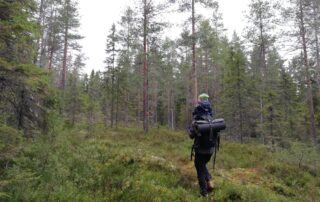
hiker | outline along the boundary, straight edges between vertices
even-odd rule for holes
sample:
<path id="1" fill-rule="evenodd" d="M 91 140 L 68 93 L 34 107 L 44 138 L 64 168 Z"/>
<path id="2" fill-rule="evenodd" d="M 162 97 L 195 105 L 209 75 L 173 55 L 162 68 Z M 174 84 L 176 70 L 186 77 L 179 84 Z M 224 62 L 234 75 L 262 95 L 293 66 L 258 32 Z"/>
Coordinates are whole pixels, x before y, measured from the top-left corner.
<path id="1" fill-rule="evenodd" d="M 209 141 L 203 134 L 200 138 L 196 133 L 194 127 L 191 127 L 189 133 L 190 138 L 194 139 L 194 144 L 192 150 L 191 158 L 192 160 L 193 151 L 194 149 L 195 155 L 194 164 L 197 172 L 197 176 L 200 189 L 201 196 L 207 197 L 209 192 L 213 191 L 213 184 L 211 180 L 212 178 L 206 166 L 206 164 L 210 161 L 211 157 L 214 152 L 214 148 L 216 140 L 216 135 L 212 136 L 214 137 L 212 141 Z M 193 111 L 193 123 L 198 120 L 213 119 L 214 114 L 213 114 L 211 105 L 209 101 L 209 96 L 204 93 L 198 96 L 198 100 L 199 98 L 198 104 Z"/>

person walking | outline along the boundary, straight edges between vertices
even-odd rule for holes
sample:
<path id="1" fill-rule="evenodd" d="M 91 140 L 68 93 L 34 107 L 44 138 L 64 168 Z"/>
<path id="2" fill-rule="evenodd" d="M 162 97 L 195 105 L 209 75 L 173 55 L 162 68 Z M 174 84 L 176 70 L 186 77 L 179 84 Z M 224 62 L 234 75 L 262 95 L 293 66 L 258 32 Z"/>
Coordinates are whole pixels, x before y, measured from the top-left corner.
<path id="1" fill-rule="evenodd" d="M 194 139 L 194 143 L 192 149 L 192 156 L 194 151 L 195 155 L 194 164 L 196 169 L 198 181 L 200 189 L 200 196 L 207 197 L 209 192 L 213 191 L 212 177 L 209 172 L 206 165 L 210 161 L 211 157 L 214 152 L 214 148 L 216 143 L 217 135 L 213 135 L 211 139 L 209 134 L 198 134 L 194 127 L 195 122 L 201 120 L 208 120 L 208 119 L 212 120 L 214 116 L 213 111 L 211 105 L 209 101 L 209 96 L 204 93 L 199 95 L 198 100 L 199 100 L 197 105 L 194 109 L 192 114 L 193 116 L 193 126 L 191 127 L 189 132 L 190 138 Z"/>

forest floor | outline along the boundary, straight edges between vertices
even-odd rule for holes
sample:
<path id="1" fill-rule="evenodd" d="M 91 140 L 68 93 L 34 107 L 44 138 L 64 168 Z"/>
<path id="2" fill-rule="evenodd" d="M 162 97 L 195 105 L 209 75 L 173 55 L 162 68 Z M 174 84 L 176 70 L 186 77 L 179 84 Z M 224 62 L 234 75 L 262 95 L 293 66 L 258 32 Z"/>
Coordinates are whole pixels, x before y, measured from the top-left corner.
<path id="1" fill-rule="evenodd" d="M 304 145 L 292 143 L 288 149 L 272 148 L 257 144 L 241 144 L 222 140 L 221 148 L 217 155 L 216 169 L 212 170 L 212 163 L 207 164 L 213 177 L 215 188 L 208 199 L 199 198 L 196 174 L 193 163 L 190 159 L 190 148 L 192 141 L 182 132 L 174 132 L 162 128 L 152 129 L 147 136 L 141 130 L 124 128 L 114 129 L 96 129 L 89 134 L 86 129 L 78 128 L 63 132 L 58 136 L 52 139 L 45 138 L 37 139 L 32 142 L 23 142 L 23 148 L 18 156 L 14 158 L 11 167 L 5 169 L 0 182 L 0 199 L 4 201 L 160 201 L 317 201 L 320 197 L 320 188 L 319 157 L 316 151 Z"/>

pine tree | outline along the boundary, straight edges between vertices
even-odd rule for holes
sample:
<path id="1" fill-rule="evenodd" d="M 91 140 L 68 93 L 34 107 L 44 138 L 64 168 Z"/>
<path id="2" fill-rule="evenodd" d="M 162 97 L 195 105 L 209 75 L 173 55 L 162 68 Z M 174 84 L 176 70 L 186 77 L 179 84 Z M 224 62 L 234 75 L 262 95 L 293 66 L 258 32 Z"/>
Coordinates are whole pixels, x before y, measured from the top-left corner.
<path id="1" fill-rule="evenodd" d="M 315 114 L 315 110 L 313 90 L 313 82 L 312 84 L 313 77 L 310 71 L 311 66 L 310 64 L 311 58 L 310 47 L 308 41 L 311 40 L 309 33 L 313 33 L 312 26 L 307 25 L 314 19 L 312 16 L 313 12 L 312 7 L 309 1 L 301 0 L 291 0 L 289 6 L 286 11 L 284 16 L 288 22 L 289 19 L 293 22 L 295 26 L 290 34 L 297 37 L 295 43 L 297 48 L 301 50 L 301 54 L 300 56 L 302 59 L 305 72 L 304 74 L 305 80 L 301 83 L 306 84 L 307 98 L 307 104 L 309 112 L 309 125 L 310 127 L 309 132 L 313 143 L 316 144 L 317 140 Z"/>
<path id="2" fill-rule="evenodd" d="M 60 33 L 62 33 L 62 28 L 61 24 L 59 20 L 59 10 L 62 5 L 62 1 L 46 0 L 41 0 L 38 9 L 38 24 L 40 27 L 40 34 L 37 39 L 37 52 L 34 63 L 43 68 L 47 68 L 51 71 L 56 68 L 59 64 L 58 63 L 57 53 L 62 47 L 62 37 Z"/>
<path id="3" fill-rule="evenodd" d="M 149 55 L 149 48 L 151 48 L 153 43 L 157 42 L 157 36 L 161 31 L 164 24 L 158 19 L 160 11 L 163 12 L 166 6 L 160 3 L 158 4 L 151 0 L 142 0 L 141 5 L 140 11 L 138 12 L 142 14 L 142 17 L 140 19 L 140 24 L 141 36 L 143 43 L 142 50 L 143 66 L 142 70 L 143 80 L 143 127 L 146 134 L 149 128 L 149 85 L 149 59 L 148 61 Z"/>
<path id="4" fill-rule="evenodd" d="M 209 73 L 211 68 L 208 66 L 213 63 L 210 52 L 211 51 L 213 47 L 214 39 L 213 31 L 210 24 L 208 20 L 205 20 L 201 22 L 199 30 L 199 36 L 200 52 L 202 53 L 200 56 L 200 62 L 199 66 L 202 67 L 204 66 L 204 68 L 199 69 L 199 78 L 202 78 L 199 83 L 200 88 L 201 92 L 205 92 L 209 95 L 209 78 L 210 74 Z M 204 56 L 204 63 L 203 60 L 203 54 Z M 200 85 L 204 83 L 204 86 Z M 205 82 L 201 82 L 201 80 L 203 81 Z"/>
<path id="5" fill-rule="evenodd" d="M 63 7 L 59 9 L 60 14 L 59 19 L 62 24 L 63 32 L 63 50 L 62 67 L 61 76 L 60 89 L 64 89 L 66 84 L 67 74 L 68 69 L 67 64 L 68 59 L 67 57 L 69 48 L 77 50 L 79 47 L 77 43 L 76 44 L 76 40 L 81 39 L 82 37 L 76 33 L 77 29 L 80 26 L 78 14 L 77 2 L 72 0 L 64 0 L 63 5 Z"/>
<path id="6" fill-rule="evenodd" d="M 197 19 L 196 12 L 196 3 L 198 3 L 205 7 L 214 9 L 218 7 L 218 3 L 216 1 L 210 0 L 180 0 L 182 1 L 178 1 L 180 5 L 180 11 L 187 11 L 191 10 L 191 24 L 192 30 L 191 34 L 192 38 L 192 68 L 191 72 L 192 84 L 192 105 L 195 106 L 197 102 L 198 92 L 197 70 L 196 65 L 196 43 L 197 39 L 196 34 L 196 17 Z M 177 1 L 173 0 L 172 2 L 176 2 Z"/>
<path id="7" fill-rule="evenodd" d="M 107 58 L 105 62 L 107 66 L 107 74 L 110 78 L 111 81 L 110 92 L 111 99 L 110 114 L 111 127 L 113 127 L 114 123 L 114 112 L 115 98 L 117 97 L 118 93 L 119 92 L 115 89 L 116 83 L 115 85 L 116 79 L 116 72 L 118 71 L 116 62 L 117 52 L 118 52 L 117 47 L 118 39 L 116 31 L 116 27 L 115 24 L 113 24 L 110 31 L 110 34 L 108 35 L 106 49 Z"/>

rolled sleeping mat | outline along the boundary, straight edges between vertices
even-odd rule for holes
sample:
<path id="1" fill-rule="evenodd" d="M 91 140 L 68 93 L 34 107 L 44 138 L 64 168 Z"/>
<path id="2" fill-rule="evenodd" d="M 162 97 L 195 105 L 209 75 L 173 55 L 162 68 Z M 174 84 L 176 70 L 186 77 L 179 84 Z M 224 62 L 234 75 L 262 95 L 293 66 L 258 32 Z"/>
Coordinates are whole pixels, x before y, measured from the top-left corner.
<path id="1" fill-rule="evenodd" d="M 215 119 L 211 121 L 196 121 L 195 124 L 195 129 L 201 134 L 210 133 L 212 128 L 212 132 L 218 132 L 222 130 L 226 129 L 226 125 L 224 119 Z"/>
<path id="2" fill-rule="evenodd" d="M 219 130 L 217 131 L 225 130 L 226 128 L 226 124 L 224 119 L 220 118 L 221 119 L 214 119 L 211 123 L 213 127 L 213 130 Z"/>

